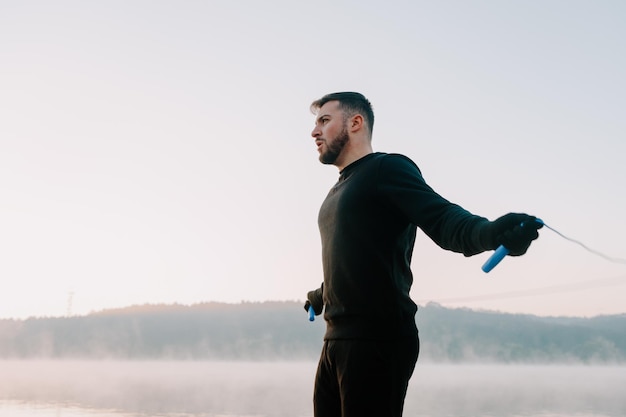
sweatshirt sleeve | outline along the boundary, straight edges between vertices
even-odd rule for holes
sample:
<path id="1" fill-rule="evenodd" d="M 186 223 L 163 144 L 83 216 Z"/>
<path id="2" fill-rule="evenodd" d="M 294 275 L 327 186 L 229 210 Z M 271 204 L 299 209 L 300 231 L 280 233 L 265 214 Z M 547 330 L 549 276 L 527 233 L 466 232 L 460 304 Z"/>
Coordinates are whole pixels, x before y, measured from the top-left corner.
<path id="1" fill-rule="evenodd" d="M 447 200 L 434 191 L 424 180 L 418 167 L 407 157 L 396 154 L 390 154 L 385 156 L 381 162 L 379 174 L 379 191 L 394 208 L 411 223 L 418 227 L 437 244 L 442 248 L 470 256 L 489 250 L 495 249 L 487 236 L 490 222 L 486 218 L 478 216 Z"/>

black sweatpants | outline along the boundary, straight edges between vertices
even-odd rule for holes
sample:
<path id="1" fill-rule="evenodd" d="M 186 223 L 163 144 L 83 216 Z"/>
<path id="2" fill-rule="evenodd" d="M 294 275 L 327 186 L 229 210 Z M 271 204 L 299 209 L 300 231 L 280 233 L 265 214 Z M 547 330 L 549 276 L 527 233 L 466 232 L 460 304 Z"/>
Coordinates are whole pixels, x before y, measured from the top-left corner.
<path id="1" fill-rule="evenodd" d="M 314 417 L 364 417 L 368 416 L 387 417 L 401 417 L 409 380 L 413 372 L 419 352 L 419 339 L 417 335 L 392 341 L 348 340 L 325 340 L 316 375 L 314 390 Z"/>

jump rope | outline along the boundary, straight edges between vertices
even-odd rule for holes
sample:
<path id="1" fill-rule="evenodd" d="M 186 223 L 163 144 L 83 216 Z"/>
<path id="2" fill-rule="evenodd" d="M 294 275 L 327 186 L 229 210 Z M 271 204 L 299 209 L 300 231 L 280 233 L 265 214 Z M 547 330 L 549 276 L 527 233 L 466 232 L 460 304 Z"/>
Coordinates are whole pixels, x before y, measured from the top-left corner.
<path id="1" fill-rule="evenodd" d="M 626 259 L 612 257 L 591 248 L 579 241 L 568 237 L 548 225 L 540 219 L 534 220 L 539 224 L 554 232 L 561 237 L 569 241 L 579 245 L 591 253 L 601 257 L 610 262 L 617 263 L 626 264 Z M 510 251 L 503 245 L 500 245 L 487 261 L 482 265 L 482 270 L 486 273 L 490 272 L 502 259 L 508 255 Z M 521 223 L 520 227 L 524 227 L 524 223 Z"/>
<path id="2" fill-rule="evenodd" d="M 566 236 L 552 227 L 548 225 L 541 219 L 536 219 L 535 221 L 564 239 L 574 243 L 582 247 L 589 252 L 603 258 L 608 261 L 613 263 L 626 264 L 626 259 L 622 258 L 612 257 L 591 248 L 579 241 Z M 496 266 L 511 252 L 503 245 L 500 245 L 483 265 L 481 269 L 486 273 L 490 272 Z M 309 321 L 315 321 L 315 314 L 312 304 L 308 310 Z M 519 226 L 524 228 L 524 222 Z"/>

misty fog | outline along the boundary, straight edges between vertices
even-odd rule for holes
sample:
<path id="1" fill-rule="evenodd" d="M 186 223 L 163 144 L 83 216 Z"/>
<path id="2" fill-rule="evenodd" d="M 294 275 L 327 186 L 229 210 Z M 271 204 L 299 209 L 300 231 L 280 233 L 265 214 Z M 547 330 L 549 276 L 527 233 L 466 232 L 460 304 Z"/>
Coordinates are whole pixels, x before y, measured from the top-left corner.
<path id="1" fill-rule="evenodd" d="M 10 361 L 0 362 L 0 398 L 31 401 L 76 403 L 87 407 L 125 410 L 131 412 L 141 412 L 151 415 L 158 413 L 202 413 L 257 414 L 262 410 L 272 410 L 272 416 L 305 416 L 309 414 L 309 401 L 315 368 L 315 364 L 293 363 L 286 364 L 272 363 L 130 361 L 46 361 Z"/>
<path id="2" fill-rule="evenodd" d="M 198 417 L 235 416 L 310 417 L 312 413 L 312 387 L 316 364 L 312 362 L 220 362 L 198 361 L 118 361 L 29 360 L 25 361 L 0 361 L 0 400 L 15 400 L 30 404 L 61 404 L 108 410 L 154 416 Z M 592 416 L 626 416 L 626 368 L 605 366 L 491 365 L 422 364 L 418 363 L 406 400 L 405 415 L 438 417 L 449 416 Z"/>

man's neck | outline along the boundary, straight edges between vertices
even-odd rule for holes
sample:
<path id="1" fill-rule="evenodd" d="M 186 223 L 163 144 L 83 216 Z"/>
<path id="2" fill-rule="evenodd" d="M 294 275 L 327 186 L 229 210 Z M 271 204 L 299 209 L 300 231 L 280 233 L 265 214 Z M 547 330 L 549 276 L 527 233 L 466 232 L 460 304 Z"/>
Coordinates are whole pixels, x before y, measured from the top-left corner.
<path id="1" fill-rule="evenodd" d="M 373 152 L 367 152 L 365 153 L 352 155 L 351 158 L 346 159 L 342 161 L 340 162 L 342 163 L 336 163 L 335 165 L 338 169 L 340 172 L 348 166 Z"/>

